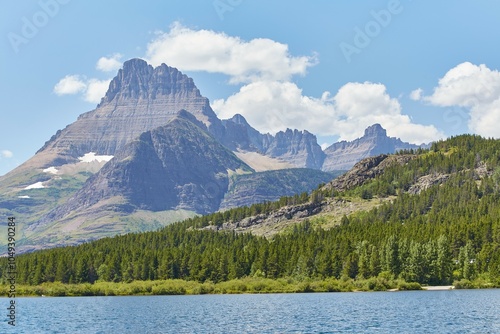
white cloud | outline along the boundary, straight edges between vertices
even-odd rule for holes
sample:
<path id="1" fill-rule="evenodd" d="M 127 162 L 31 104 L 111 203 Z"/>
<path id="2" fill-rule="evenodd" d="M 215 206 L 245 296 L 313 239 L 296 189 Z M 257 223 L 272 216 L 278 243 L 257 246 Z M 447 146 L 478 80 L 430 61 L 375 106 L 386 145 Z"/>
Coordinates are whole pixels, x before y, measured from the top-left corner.
<path id="1" fill-rule="evenodd" d="M 176 21 L 167 32 L 158 32 L 154 38 L 148 45 L 144 58 L 155 67 L 163 63 L 179 68 L 183 71 L 202 71 L 227 75 L 231 84 L 243 84 L 237 93 L 224 99 L 213 101 L 212 106 L 220 118 L 228 118 L 239 112 L 259 131 L 272 133 L 289 128 L 305 129 L 315 134 L 329 136 L 338 136 L 342 139 L 351 140 L 362 136 L 365 128 L 375 123 L 379 123 L 387 130 L 388 134 L 415 143 L 429 142 L 445 136 L 433 126 L 426 126 L 414 123 L 408 115 L 404 115 L 398 99 L 389 96 L 384 85 L 371 83 L 347 83 L 333 97 L 329 92 L 325 92 L 318 98 L 303 95 L 302 91 L 291 79 L 297 75 L 305 75 L 308 68 L 317 64 L 317 56 L 294 56 L 290 54 L 288 45 L 264 38 L 258 38 L 247 41 L 224 33 L 201 29 L 196 30 L 185 27 Z M 88 80 L 77 77 L 84 87 L 80 86 L 71 93 L 82 93 L 87 101 L 98 102 L 104 94 L 110 81 L 93 79 Z M 121 55 L 117 54 L 112 56 L 99 58 L 97 68 L 104 71 L 114 69 L 118 66 Z M 421 97 L 422 91 L 418 90 L 412 93 L 413 97 Z"/>
<path id="2" fill-rule="evenodd" d="M 331 147 L 331 143 L 324 143 L 320 145 L 322 150 L 326 150 L 330 145 Z"/>
<path id="3" fill-rule="evenodd" d="M 302 90 L 293 83 L 272 81 L 272 82 L 263 81 L 257 82 L 241 87 L 240 91 L 225 100 L 215 100 L 212 106 L 221 118 L 229 118 L 238 113 L 243 115 L 252 126 L 256 127 L 259 131 L 274 133 L 287 127 L 305 129 L 318 132 L 326 132 L 328 125 L 325 119 L 330 119 L 335 116 L 329 114 L 334 112 L 330 102 L 302 95 Z"/>
<path id="4" fill-rule="evenodd" d="M 500 138 L 500 95 L 499 98 L 489 103 L 479 104 L 473 107 L 470 113 L 469 128 L 474 132 L 483 136 L 487 137 Z"/>
<path id="5" fill-rule="evenodd" d="M 93 78 L 89 79 L 87 77 L 79 75 L 67 75 L 55 85 L 53 91 L 58 95 L 70 95 L 81 94 L 84 100 L 90 103 L 99 103 L 101 99 L 105 94 L 112 79 L 101 80 Z M 109 57 L 101 57 L 96 64 L 96 69 L 105 72 L 117 71 L 123 65 L 120 61 L 123 55 L 116 53 Z"/>
<path id="6" fill-rule="evenodd" d="M 54 90 L 55 93 L 60 96 L 63 95 L 72 95 L 82 93 L 84 100 L 91 103 L 99 103 L 101 99 L 105 94 L 108 88 L 109 84 L 111 80 L 85 79 L 85 77 L 74 75 L 70 75 L 72 76 L 67 76 L 62 79 L 55 85 Z"/>
<path id="7" fill-rule="evenodd" d="M 423 90 L 420 88 L 418 88 L 410 93 L 410 99 L 417 101 L 421 99 L 422 98 Z"/>
<path id="8" fill-rule="evenodd" d="M 434 88 L 433 94 L 422 99 L 436 106 L 449 107 L 463 107 L 468 109 L 470 113 L 470 117 L 468 125 L 471 131 L 480 135 L 490 137 L 500 137 L 500 127 L 497 126 L 500 122 L 500 71 L 489 69 L 485 64 L 477 65 L 467 62 L 458 65 L 447 72 L 444 77 L 439 80 L 438 86 Z"/>
<path id="9" fill-rule="evenodd" d="M 104 80 L 90 79 L 87 84 L 87 88 L 85 93 L 84 98 L 87 102 L 95 103 L 99 103 L 101 99 L 105 94 L 108 88 L 111 81 L 112 80 Z"/>
<path id="10" fill-rule="evenodd" d="M 4 158 L 11 158 L 13 157 L 13 153 L 9 150 L 3 150 L 0 152 L 0 156 Z"/>
<path id="11" fill-rule="evenodd" d="M 438 85 L 434 90 L 433 94 L 425 99 L 435 105 L 440 106 L 450 106 L 473 107 L 479 104 L 491 103 L 499 98 L 500 94 L 500 72 L 495 70 L 491 70 L 483 64 L 478 66 L 469 62 L 465 62 L 448 71 L 443 78 L 440 79 Z"/>
<path id="12" fill-rule="evenodd" d="M 148 44 L 146 58 L 152 64 L 156 66 L 165 63 L 183 70 L 198 71 L 204 71 L 214 73 L 222 73 L 230 76 L 230 83 L 245 83 L 262 80 L 288 80 L 294 75 L 304 75 L 308 67 L 313 66 L 316 62 L 316 55 L 309 56 L 294 57 L 289 54 L 288 45 L 276 42 L 270 39 L 260 38 L 247 41 L 221 33 L 208 30 L 192 30 L 176 22 L 171 27 L 169 32 L 159 32 L 154 40 Z"/>
<path id="13" fill-rule="evenodd" d="M 84 80 L 78 75 L 67 75 L 56 84 L 54 88 L 54 92 L 58 95 L 62 95 L 75 94 L 85 91 L 87 86 Z"/>
<path id="14" fill-rule="evenodd" d="M 341 139 L 350 140 L 360 137 L 363 133 L 365 128 L 375 123 L 379 123 L 386 129 L 389 136 L 397 137 L 409 142 L 417 144 L 426 143 L 445 137 L 443 133 L 438 130 L 432 125 L 423 125 L 413 123 L 410 117 L 402 113 L 402 108 L 398 100 L 389 96 L 384 85 L 375 83 L 366 82 L 364 83 L 348 83 L 339 89 L 339 91 L 334 98 L 335 103 L 335 107 L 341 119 L 336 120 L 338 134 L 340 134 Z"/>
<path id="15" fill-rule="evenodd" d="M 116 53 L 109 57 L 101 57 L 98 61 L 96 65 L 96 68 L 101 71 L 106 72 L 111 72 L 116 71 L 122 67 L 122 62 L 119 60 L 122 58 L 122 54 Z"/>
<path id="16" fill-rule="evenodd" d="M 413 123 L 408 115 L 402 114 L 402 109 L 398 100 L 389 96 L 384 85 L 367 82 L 363 83 L 349 83 L 340 88 L 335 96 L 331 98 L 329 92 L 323 93 L 321 98 L 303 96 L 301 89 L 291 82 L 271 82 L 264 81 L 252 83 L 242 87 L 239 92 L 224 100 L 217 100 L 213 102 L 212 107 L 221 118 L 228 118 L 237 113 L 242 114 L 252 126 L 261 131 L 273 133 L 288 128 L 306 129 L 311 132 L 319 135 L 338 136 L 345 140 L 352 140 L 362 136 L 365 128 L 376 123 L 381 124 L 387 131 L 390 136 L 399 137 L 403 140 L 420 144 L 444 138 L 444 134 L 431 125 L 427 126 Z"/>

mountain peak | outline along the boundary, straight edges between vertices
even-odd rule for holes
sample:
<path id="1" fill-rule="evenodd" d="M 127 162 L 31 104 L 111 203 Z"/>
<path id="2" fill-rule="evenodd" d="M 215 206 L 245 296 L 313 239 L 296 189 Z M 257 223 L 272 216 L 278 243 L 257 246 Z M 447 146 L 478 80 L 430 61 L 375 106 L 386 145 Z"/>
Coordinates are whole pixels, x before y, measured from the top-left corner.
<path id="1" fill-rule="evenodd" d="M 234 123 L 246 126 L 250 126 L 249 125 L 246 119 L 240 114 L 236 114 L 231 118 L 228 120 Z"/>
<path id="2" fill-rule="evenodd" d="M 123 67 L 111 82 L 105 96 L 102 100 L 99 106 L 112 102 L 114 100 L 128 100 L 147 99 L 154 100 L 159 96 L 177 94 L 175 93 L 189 94 L 193 97 L 201 97 L 200 93 L 191 78 L 181 73 L 178 69 L 162 64 L 155 68 L 142 59 L 136 58 L 124 62 Z"/>
<path id="3" fill-rule="evenodd" d="M 322 167 L 323 171 L 342 170 L 348 170 L 356 163 L 362 159 L 372 156 L 376 156 L 382 154 L 394 153 L 402 149 L 416 149 L 420 146 L 404 142 L 397 138 L 387 136 L 386 130 L 379 124 L 374 124 L 365 129 L 364 136 L 351 142 L 344 141 L 333 144 L 325 150 L 327 156 Z"/>
<path id="4" fill-rule="evenodd" d="M 37 157 L 40 167 L 57 166 L 67 163 L 78 161 L 77 158 L 89 152 L 94 152 L 99 155 L 114 155 L 116 151 L 131 141 L 135 140 L 140 134 L 166 124 L 181 110 L 186 110 L 204 124 L 215 137 L 219 138 L 223 130 L 222 124 L 210 107 L 208 99 L 201 95 L 193 80 L 176 69 L 165 64 L 155 67 L 151 66 L 144 60 L 136 58 L 124 62 L 123 66 L 111 82 L 107 92 L 96 109 L 80 115 L 76 121 L 57 133 L 36 153 L 43 153 Z"/>
<path id="5" fill-rule="evenodd" d="M 377 124 L 374 124 L 365 129 L 364 136 L 365 137 L 387 137 L 387 133 L 386 131 L 380 124 L 376 123 Z"/>

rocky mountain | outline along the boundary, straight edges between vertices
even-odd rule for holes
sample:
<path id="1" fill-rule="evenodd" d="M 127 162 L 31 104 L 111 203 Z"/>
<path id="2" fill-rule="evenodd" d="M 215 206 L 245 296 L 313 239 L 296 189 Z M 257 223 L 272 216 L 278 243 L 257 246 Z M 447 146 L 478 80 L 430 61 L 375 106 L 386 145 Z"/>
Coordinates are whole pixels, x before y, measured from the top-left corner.
<path id="1" fill-rule="evenodd" d="M 408 154 L 404 155 L 390 155 L 382 154 L 377 156 L 366 158 L 356 163 L 348 172 L 333 180 L 324 186 L 324 189 L 333 189 L 339 191 L 344 191 L 359 186 L 381 174 L 389 167 L 395 164 L 402 165 L 406 165 L 408 162 L 417 157 L 417 155 L 412 155 Z"/>
<path id="2" fill-rule="evenodd" d="M 144 132 L 165 124 L 180 110 L 188 111 L 205 124 L 213 133 L 221 135 L 222 129 L 222 124 L 210 107 L 208 99 L 202 96 L 194 84 L 193 80 L 175 69 L 164 64 L 155 68 L 140 59 L 132 59 L 124 63 L 123 67 L 111 82 L 107 92 L 96 109 L 81 115 L 78 120 L 57 133 L 37 152 L 36 158 L 55 155 L 53 159 L 46 159 L 44 167 L 71 162 L 78 162 L 77 158 L 89 152 L 95 152 L 100 155 L 111 155 Z"/>
<path id="3" fill-rule="evenodd" d="M 278 200 L 281 196 L 291 196 L 305 192 L 309 192 L 317 188 L 319 184 L 328 182 L 340 174 L 338 173 L 327 173 L 317 170 L 302 168 L 286 169 L 247 174 L 236 174 L 230 177 L 229 186 L 220 207 L 223 210 L 252 204 Z"/>
<path id="4" fill-rule="evenodd" d="M 325 150 L 326 157 L 322 166 L 322 171 L 343 170 L 347 170 L 354 166 L 355 163 L 365 158 L 382 154 L 390 154 L 400 150 L 418 149 L 420 147 L 428 147 L 425 145 L 416 145 L 407 143 L 402 141 L 398 138 L 388 137 L 385 129 L 379 124 L 374 124 L 366 129 L 363 137 L 357 139 L 351 142 L 345 141 L 334 143 Z"/>
<path id="5" fill-rule="evenodd" d="M 163 64 L 155 68 L 138 58 L 126 61 L 111 83 L 108 90 L 96 109 L 83 114 L 73 123 L 60 130 L 29 160 L 0 179 L 0 214 L 15 215 L 22 224 L 19 229 L 19 245 L 25 250 L 69 244 L 122 233 L 150 230 L 183 218 L 261 201 L 270 201 L 283 196 L 313 189 L 334 176 L 321 172 L 343 169 L 365 156 L 412 147 L 393 138 L 388 138 L 380 125 L 367 129 L 365 136 L 352 143 L 344 142 L 332 145 L 326 152 L 322 151 L 314 135 L 309 132 L 289 129 L 274 134 L 262 134 L 250 126 L 240 114 L 222 122 L 211 109 L 208 99 L 202 96 L 191 78 L 176 69 Z M 5 236 L 0 236 L 0 244 L 5 244 Z"/>
<path id="6" fill-rule="evenodd" d="M 266 156 L 284 161 L 297 168 L 305 168 L 320 169 L 326 156 L 317 142 L 316 136 L 305 130 L 303 131 L 287 129 L 284 131 L 280 131 L 274 135 L 260 133 L 249 125 L 243 116 L 237 114 L 230 119 L 222 121 L 226 131 L 223 140 L 224 144 L 234 150 L 238 150 L 244 152 L 256 152 Z"/>
<path id="7" fill-rule="evenodd" d="M 36 222 L 36 228 L 54 221 L 73 221 L 79 217 L 101 217 L 115 213 L 130 213 L 136 210 L 162 211 L 171 210 L 186 210 L 203 214 L 217 211 L 229 184 L 228 174 L 252 173 L 254 171 L 212 137 L 205 126 L 192 115 L 185 111 L 181 111 L 164 126 L 142 133 L 136 140 L 132 141 L 116 152 L 116 156 L 98 172 L 88 179 L 82 188 L 64 204 L 60 205 Z M 119 198 L 120 205 L 116 205 Z"/>

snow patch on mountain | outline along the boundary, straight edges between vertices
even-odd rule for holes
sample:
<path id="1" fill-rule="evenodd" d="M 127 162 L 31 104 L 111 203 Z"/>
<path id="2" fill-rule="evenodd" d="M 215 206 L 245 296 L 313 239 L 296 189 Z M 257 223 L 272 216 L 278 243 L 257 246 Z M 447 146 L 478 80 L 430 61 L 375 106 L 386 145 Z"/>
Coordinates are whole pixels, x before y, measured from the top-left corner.
<path id="1" fill-rule="evenodd" d="M 88 163 L 95 161 L 100 162 L 105 162 L 109 161 L 114 157 L 111 155 L 96 155 L 96 153 L 92 152 L 88 152 L 90 153 L 87 153 L 83 156 L 78 158 L 81 162 Z"/>
<path id="2" fill-rule="evenodd" d="M 43 182 L 37 182 L 35 183 L 30 185 L 24 188 L 24 190 L 37 189 L 41 189 L 46 187 L 43 184 Z"/>
<path id="3" fill-rule="evenodd" d="M 58 171 L 55 167 L 51 166 L 53 167 L 49 167 L 45 169 L 43 169 L 44 174 L 45 173 L 56 174 L 58 173 Z"/>

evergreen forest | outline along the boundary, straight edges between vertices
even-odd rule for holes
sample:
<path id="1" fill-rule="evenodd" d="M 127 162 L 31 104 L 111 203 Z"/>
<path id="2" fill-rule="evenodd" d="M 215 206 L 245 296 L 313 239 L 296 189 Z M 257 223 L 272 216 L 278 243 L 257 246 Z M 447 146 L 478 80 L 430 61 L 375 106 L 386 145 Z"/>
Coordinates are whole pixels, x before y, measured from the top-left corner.
<path id="1" fill-rule="evenodd" d="M 500 141 L 473 135 L 462 135 L 435 143 L 427 150 L 399 152 L 398 154 L 414 156 L 407 164 L 392 164 L 383 173 L 359 186 L 343 191 L 339 191 L 322 185 L 312 192 L 282 198 L 275 202 L 268 202 L 193 218 L 170 225 L 154 232 L 131 234 L 102 239 L 77 246 L 49 249 L 16 256 L 17 283 L 24 285 L 39 285 L 46 282 L 59 282 L 63 284 L 146 281 L 177 279 L 189 281 L 218 283 L 238 279 L 257 277 L 268 279 L 321 280 L 363 280 L 380 277 L 387 277 L 427 285 L 451 285 L 472 286 L 472 282 L 482 282 L 483 286 L 500 287 Z M 320 202 L 333 197 L 349 201 L 355 198 L 365 201 L 383 201 L 371 210 L 355 212 L 341 218 L 339 225 L 326 229 L 317 224 L 313 216 L 269 238 L 254 235 L 205 228 L 209 225 L 221 226 L 224 222 L 234 222 L 253 215 L 271 212 L 285 206 L 311 202 Z M 442 181 L 413 194 L 408 190 L 424 176 L 445 176 Z M 7 265 L 7 260 L 3 257 L 0 262 L 3 271 Z"/>

